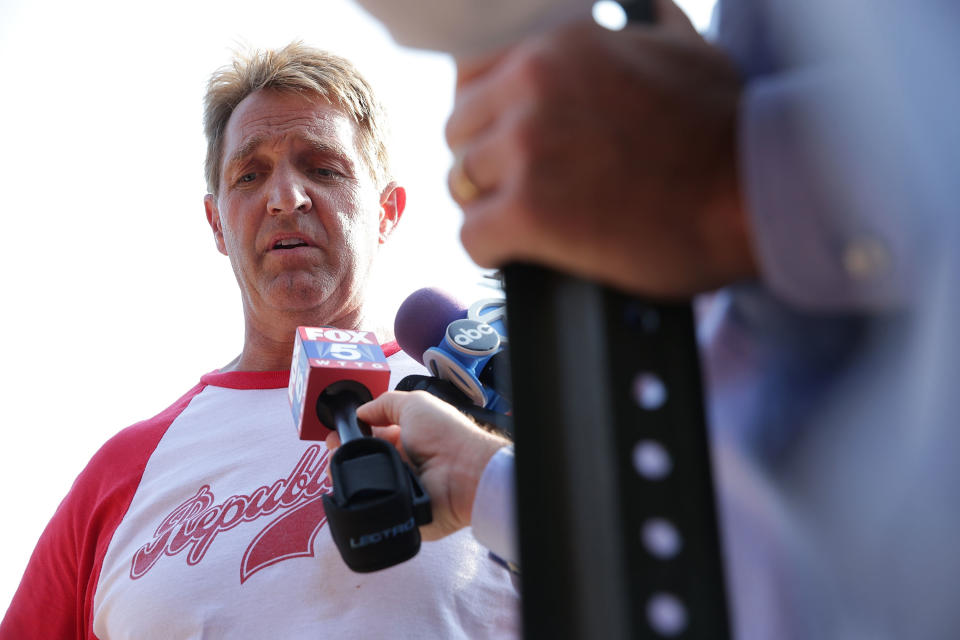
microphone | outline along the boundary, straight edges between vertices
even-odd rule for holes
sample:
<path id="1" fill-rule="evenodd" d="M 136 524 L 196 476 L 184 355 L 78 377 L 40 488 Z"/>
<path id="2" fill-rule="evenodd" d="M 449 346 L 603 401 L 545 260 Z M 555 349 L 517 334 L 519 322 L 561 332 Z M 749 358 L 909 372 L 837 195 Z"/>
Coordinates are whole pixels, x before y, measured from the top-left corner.
<path id="1" fill-rule="evenodd" d="M 397 340 L 402 349 L 429 369 L 433 376 L 451 382 L 473 405 L 504 414 L 509 413 L 512 405 L 512 396 L 508 361 L 505 301 L 497 298 L 485 299 L 476 302 L 468 308 L 453 296 L 432 288 L 425 288 L 412 293 L 400 307 L 395 320 L 394 329 Z"/>
<path id="2" fill-rule="evenodd" d="M 390 377 L 389 367 L 374 333 L 326 327 L 298 327 L 295 340 L 288 394 L 295 424 L 301 440 L 324 440 L 332 430 L 339 431 L 342 442 L 371 434 L 368 427 L 357 424 L 355 429 L 350 426 L 349 412 L 353 412 L 355 424 L 355 408 L 388 390 Z"/>
<path id="3" fill-rule="evenodd" d="M 436 344 L 451 322 L 467 317 L 467 306 L 457 298 L 436 288 L 426 287 L 413 292 L 404 301 L 398 309 L 394 325 L 394 333 L 397 341 L 402 350 L 421 364 L 424 364 L 423 355 L 428 348 Z"/>
<path id="4" fill-rule="evenodd" d="M 432 521 L 429 496 L 412 470 L 402 461 L 396 448 L 387 441 L 371 436 L 370 426 L 357 418 L 356 408 L 388 390 L 390 374 L 386 359 L 373 333 L 333 328 L 297 327 L 288 394 L 294 420 L 301 440 L 323 440 L 334 429 L 340 435 L 341 445 L 330 459 L 329 468 L 333 491 L 321 497 L 332 537 L 347 566 L 355 572 L 371 572 L 392 566 L 417 555 L 421 542 L 419 527 Z"/>

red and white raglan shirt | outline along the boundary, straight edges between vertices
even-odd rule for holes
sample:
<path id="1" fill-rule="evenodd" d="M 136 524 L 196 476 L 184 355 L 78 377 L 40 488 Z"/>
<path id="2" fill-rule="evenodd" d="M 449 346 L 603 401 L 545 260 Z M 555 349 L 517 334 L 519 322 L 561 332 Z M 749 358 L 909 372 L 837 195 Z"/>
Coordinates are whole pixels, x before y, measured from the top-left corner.
<path id="1" fill-rule="evenodd" d="M 39 540 L 16 595 L 0 627 L 1 640 L 89 638 L 109 639 L 254 638 L 470 639 L 514 637 L 519 634 L 517 593 L 508 571 L 491 560 L 467 529 L 437 542 L 424 542 L 415 558 L 382 571 L 358 575 L 345 566 L 327 530 L 321 495 L 331 490 L 325 443 L 298 440 L 287 397 L 288 372 L 212 372 L 163 413 L 121 431 L 101 448 L 75 482 Z M 391 367 L 391 388 L 406 374 L 424 371 L 393 344 L 383 346 Z"/>

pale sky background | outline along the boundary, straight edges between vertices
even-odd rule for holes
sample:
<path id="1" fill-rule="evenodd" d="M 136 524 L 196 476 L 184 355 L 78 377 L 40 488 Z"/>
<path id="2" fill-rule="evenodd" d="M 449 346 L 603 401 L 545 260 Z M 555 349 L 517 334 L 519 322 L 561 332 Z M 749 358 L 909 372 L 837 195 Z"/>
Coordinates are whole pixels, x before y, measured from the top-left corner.
<path id="1" fill-rule="evenodd" d="M 348 0 L 172 1 L 151 5 L 120 0 L 0 0 L 0 53 L 3 87 L 0 97 L 0 184 L 5 246 L 0 253 L 3 304 L 0 337 L 3 419 L 0 446 L 0 474 L 4 511 L 0 566 L 0 611 L 6 611 L 37 538 L 74 479 L 98 447 L 121 428 L 162 411 L 209 371 L 228 362 L 241 351 L 243 325 L 238 290 L 227 258 L 217 252 L 204 216 L 202 98 L 206 79 L 238 46 L 275 47 L 297 38 L 348 57 L 362 70 L 390 111 L 394 134 L 393 159 L 398 180 L 408 189 L 408 210 L 383 256 L 377 287 L 381 317 L 390 324 L 397 305 L 414 289 L 435 285 L 471 301 L 483 296 L 480 274 L 458 244 L 460 213 L 446 192 L 445 177 L 452 158 L 443 140 L 443 125 L 452 105 L 454 68 L 447 55 L 399 49 L 381 26 Z M 680 1 L 700 30 L 706 29 L 713 0 Z"/>

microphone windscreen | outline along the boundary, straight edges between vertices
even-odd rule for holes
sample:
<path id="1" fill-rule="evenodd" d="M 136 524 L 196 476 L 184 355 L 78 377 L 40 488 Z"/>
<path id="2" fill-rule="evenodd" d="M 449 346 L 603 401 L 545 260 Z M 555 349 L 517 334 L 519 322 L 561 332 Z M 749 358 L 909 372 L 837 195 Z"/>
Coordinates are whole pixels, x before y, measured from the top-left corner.
<path id="1" fill-rule="evenodd" d="M 447 293 L 435 288 L 422 288 L 409 295 L 399 308 L 395 320 L 394 331 L 398 344 L 404 352 L 422 364 L 424 352 L 430 347 L 434 347 L 442 341 L 448 325 L 455 320 L 466 318 L 468 306 Z"/>

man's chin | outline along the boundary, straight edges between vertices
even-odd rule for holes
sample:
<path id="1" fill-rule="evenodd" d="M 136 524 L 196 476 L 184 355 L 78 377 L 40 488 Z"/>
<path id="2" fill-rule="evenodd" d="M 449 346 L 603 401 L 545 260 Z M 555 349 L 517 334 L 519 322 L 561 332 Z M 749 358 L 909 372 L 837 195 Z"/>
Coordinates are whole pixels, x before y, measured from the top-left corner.
<path id="1" fill-rule="evenodd" d="M 299 273 L 291 276 L 284 275 L 274 281 L 268 291 L 267 301 L 270 307 L 284 314 L 323 315 L 333 313 L 338 301 L 333 299 L 340 288 L 331 284 L 319 281 L 315 278 L 301 277 Z M 330 318 L 320 317 L 313 322 L 320 323 Z"/>

